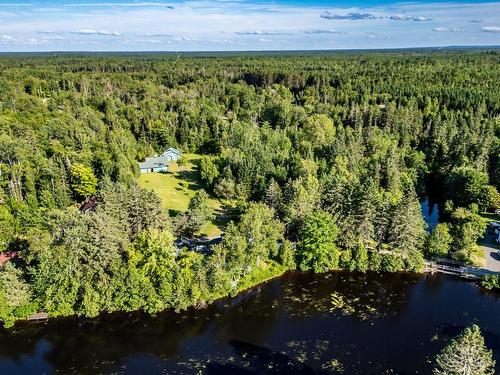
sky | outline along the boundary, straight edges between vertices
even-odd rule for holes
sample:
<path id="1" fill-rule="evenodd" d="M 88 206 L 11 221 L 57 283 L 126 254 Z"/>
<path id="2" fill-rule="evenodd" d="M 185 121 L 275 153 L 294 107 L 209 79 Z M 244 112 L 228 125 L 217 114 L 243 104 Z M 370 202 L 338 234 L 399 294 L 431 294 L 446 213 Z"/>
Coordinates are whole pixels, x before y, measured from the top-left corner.
<path id="1" fill-rule="evenodd" d="M 459 1 L 436 0 L 397 2 L 382 0 L 366 0 L 354 2 L 350 0 L 329 1 L 295 0 L 181 0 L 173 1 L 151 0 L 28 0 L 24 1 L 0 0 L 0 52 L 43 51 L 231 51 L 354 49 L 500 45 L 500 2 L 475 0 Z"/>

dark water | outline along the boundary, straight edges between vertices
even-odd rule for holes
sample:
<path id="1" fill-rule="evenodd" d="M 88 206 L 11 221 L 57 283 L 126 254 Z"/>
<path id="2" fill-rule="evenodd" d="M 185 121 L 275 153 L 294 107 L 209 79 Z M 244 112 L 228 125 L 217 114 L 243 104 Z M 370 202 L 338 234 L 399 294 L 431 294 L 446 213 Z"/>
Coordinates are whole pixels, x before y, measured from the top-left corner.
<path id="1" fill-rule="evenodd" d="M 432 369 L 432 358 L 449 339 L 469 324 L 478 323 L 482 329 L 488 344 L 500 364 L 500 295 L 486 293 L 472 283 L 449 277 L 400 274 L 360 274 L 337 273 L 321 275 L 291 273 L 256 288 L 235 299 L 218 302 L 206 309 L 179 314 L 167 312 L 153 318 L 142 314 L 112 314 L 93 320 L 65 319 L 42 324 L 23 324 L 10 331 L 0 331 L 0 374 L 76 373 L 81 374 L 154 374 L 199 373 L 216 374 L 331 373 L 337 371 L 347 374 L 429 374 Z M 344 301 L 344 308 L 336 308 L 339 300 Z"/>
<path id="2" fill-rule="evenodd" d="M 427 229 L 430 233 L 439 222 L 439 208 L 438 203 L 432 202 L 427 198 L 421 203 L 421 208 L 422 214 L 424 219 L 427 224 Z"/>

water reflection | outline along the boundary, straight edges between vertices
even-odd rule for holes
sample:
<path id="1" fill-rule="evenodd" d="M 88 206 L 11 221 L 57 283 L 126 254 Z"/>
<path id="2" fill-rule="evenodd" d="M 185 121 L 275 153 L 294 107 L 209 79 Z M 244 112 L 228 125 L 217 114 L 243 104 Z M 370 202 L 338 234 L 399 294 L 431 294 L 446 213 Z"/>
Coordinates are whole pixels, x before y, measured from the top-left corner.
<path id="1" fill-rule="evenodd" d="M 18 348 L 7 346 L 1 348 L 0 361 L 0 373 L 13 375 L 20 374 L 46 374 L 53 373 L 54 369 L 45 358 L 45 355 L 52 349 L 52 345 L 46 340 L 42 339 L 31 345 L 27 345 L 29 352 L 24 351 L 22 348 Z M 20 349 L 23 351 L 16 352 Z"/>
<path id="2" fill-rule="evenodd" d="M 427 225 L 428 232 L 431 232 L 434 228 L 439 222 L 439 205 L 435 202 L 431 202 L 427 197 L 421 204 L 421 208 L 422 214 Z"/>
<path id="3" fill-rule="evenodd" d="M 234 299 L 223 300 L 203 310 L 190 310 L 182 315 L 167 311 L 153 318 L 141 313 L 105 315 L 93 320 L 71 319 L 52 320 L 42 325 L 18 325 L 14 330 L 0 332 L 0 374 L 72 373 L 89 374 L 184 373 L 233 374 L 322 373 L 371 374 L 387 373 L 429 373 L 432 367 L 430 360 L 449 338 L 471 323 L 479 323 L 485 333 L 487 342 L 500 363 L 500 328 L 497 323 L 500 312 L 500 302 L 498 294 L 484 293 L 472 284 L 453 278 L 404 274 L 365 274 L 335 273 L 320 275 L 292 272 L 279 279 L 258 287 Z"/>

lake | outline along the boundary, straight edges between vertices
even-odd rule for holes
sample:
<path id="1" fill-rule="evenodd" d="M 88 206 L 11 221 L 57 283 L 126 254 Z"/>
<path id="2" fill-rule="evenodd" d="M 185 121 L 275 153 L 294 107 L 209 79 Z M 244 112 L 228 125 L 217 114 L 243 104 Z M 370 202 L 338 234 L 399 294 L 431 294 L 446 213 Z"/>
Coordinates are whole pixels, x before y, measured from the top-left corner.
<path id="1" fill-rule="evenodd" d="M 179 314 L 169 311 L 153 317 L 141 313 L 105 315 L 95 319 L 54 319 L 46 323 L 33 324 L 21 323 L 8 331 L 0 331 L 0 374 L 78 373 L 83 374 L 176 374 L 180 373 L 241 374 L 293 373 L 314 374 L 341 372 L 348 374 L 427 374 L 431 372 L 433 356 L 455 335 L 469 324 L 476 323 L 480 325 L 488 345 L 500 363 L 500 295 L 484 291 L 472 283 L 441 275 L 385 274 L 369 273 L 365 275 L 340 272 L 317 275 L 308 273 L 290 272 L 281 277 L 256 287 L 232 299 L 221 300 L 202 310 L 191 310 Z"/>

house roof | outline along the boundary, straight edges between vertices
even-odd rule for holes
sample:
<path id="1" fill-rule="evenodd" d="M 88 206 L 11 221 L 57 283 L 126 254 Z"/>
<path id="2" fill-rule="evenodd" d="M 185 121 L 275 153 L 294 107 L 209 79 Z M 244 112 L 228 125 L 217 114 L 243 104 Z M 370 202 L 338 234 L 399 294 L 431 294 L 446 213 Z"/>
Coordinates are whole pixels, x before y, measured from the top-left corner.
<path id="1" fill-rule="evenodd" d="M 93 197 L 88 198 L 81 206 L 79 210 L 82 213 L 86 213 L 90 211 L 94 211 L 97 204 L 97 199 L 95 196 L 91 196 Z"/>
<path id="2" fill-rule="evenodd" d="M 181 155 L 181 151 L 175 148 L 168 148 L 162 155 L 168 154 L 172 154 L 173 153 L 179 155 Z"/>
<path id="3" fill-rule="evenodd" d="M 164 156 L 158 156 L 160 157 L 156 157 L 146 158 L 144 162 L 140 162 L 139 165 L 140 169 L 144 169 L 159 168 L 168 166 L 168 161 L 166 157 Z"/>
<path id="4" fill-rule="evenodd" d="M 155 168 L 168 167 L 168 163 L 170 160 L 166 156 L 174 154 L 179 156 L 181 155 L 181 151 L 177 149 L 170 147 L 164 153 L 159 156 L 152 157 L 146 158 L 144 162 L 139 162 L 140 169 L 150 169 Z"/>

